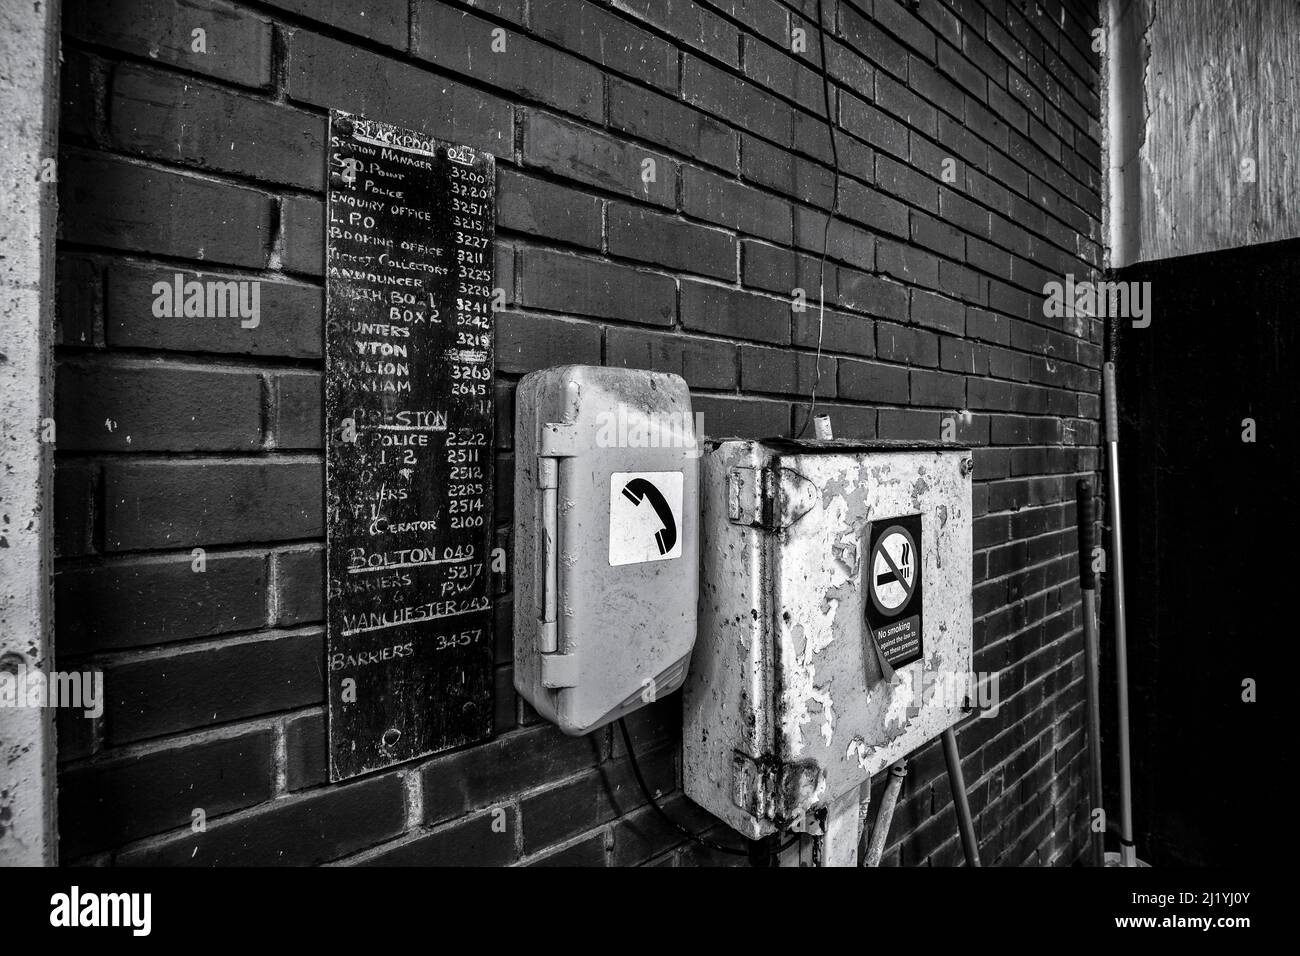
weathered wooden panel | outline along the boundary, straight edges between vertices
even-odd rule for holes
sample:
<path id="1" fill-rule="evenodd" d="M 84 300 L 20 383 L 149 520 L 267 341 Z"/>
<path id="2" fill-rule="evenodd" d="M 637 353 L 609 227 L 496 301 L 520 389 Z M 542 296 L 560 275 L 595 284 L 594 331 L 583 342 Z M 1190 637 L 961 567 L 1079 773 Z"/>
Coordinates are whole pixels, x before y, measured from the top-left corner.
<path id="1" fill-rule="evenodd" d="M 1140 167 L 1140 248 L 1136 260 L 1149 260 L 1291 238 L 1300 234 L 1300 116 L 1300 5 L 1294 0 L 1146 0 L 1146 24 L 1138 24 L 1147 53 L 1142 75 L 1146 120 Z"/>
<path id="2" fill-rule="evenodd" d="M 335 112 L 331 117 L 326 239 L 326 333 L 327 659 L 330 777 L 338 780 L 489 736 L 493 713 L 492 622 L 489 577 L 493 468 L 491 253 L 494 217 L 494 161 L 491 155 L 365 119 Z"/>

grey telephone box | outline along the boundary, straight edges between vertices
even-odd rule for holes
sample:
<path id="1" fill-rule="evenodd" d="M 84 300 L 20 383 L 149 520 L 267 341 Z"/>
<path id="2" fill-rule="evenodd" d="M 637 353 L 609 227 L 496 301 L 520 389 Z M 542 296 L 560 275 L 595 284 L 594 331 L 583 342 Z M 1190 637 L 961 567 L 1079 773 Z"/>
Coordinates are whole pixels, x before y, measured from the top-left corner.
<path id="1" fill-rule="evenodd" d="M 539 713 L 570 734 L 584 734 L 682 686 L 696 634 L 698 579 L 698 453 L 689 390 L 679 375 L 589 366 L 564 366 L 531 373 L 521 380 L 516 394 L 514 677 L 516 689 Z"/>

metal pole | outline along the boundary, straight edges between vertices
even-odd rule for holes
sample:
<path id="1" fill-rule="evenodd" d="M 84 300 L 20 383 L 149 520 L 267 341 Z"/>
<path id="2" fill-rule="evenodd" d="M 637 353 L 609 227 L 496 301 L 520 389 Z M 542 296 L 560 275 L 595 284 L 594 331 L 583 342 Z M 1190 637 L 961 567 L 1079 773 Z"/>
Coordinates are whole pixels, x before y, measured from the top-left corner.
<path id="1" fill-rule="evenodd" d="M 1098 615 L 1096 601 L 1096 580 L 1092 564 L 1092 555 L 1095 544 L 1095 508 L 1091 482 L 1082 478 L 1077 484 L 1077 510 L 1080 586 L 1083 605 L 1087 702 L 1088 740 L 1091 769 L 1091 807 L 1094 812 L 1103 805 L 1099 681 Z M 1090 813 L 1090 847 L 1093 866 L 1104 867 L 1104 829 L 1096 830 Z"/>
<path id="2" fill-rule="evenodd" d="M 968 802 L 955 734 L 952 728 L 947 728 L 942 735 L 943 747 L 964 851 L 968 867 L 981 867 L 978 844 Z"/>
<path id="3" fill-rule="evenodd" d="M 875 825 L 861 865 L 865 867 L 878 867 L 884 852 L 896 805 L 907 770 L 906 760 L 900 760 L 889 767 L 890 777 L 882 798 Z"/>
<path id="4" fill-rule="evenodd" d="M 1127 867 L 1136 866 L 1136 855 L 1133 837 L 1131 804 L 1130 734 L 1128 688 L 1126 624 L 1123 564 L 1123 547 L 1119 475 L 1118 445 L 1119 441 L 1115 364 L 1107 361 L 1103 367 L 1105 413 L 1108 449 L 1109 501 L 1111 515 L 1112 545 L 1111 563 L 1113 600 L 1114 604 L 1119 746 L 1121 864 Z"/>

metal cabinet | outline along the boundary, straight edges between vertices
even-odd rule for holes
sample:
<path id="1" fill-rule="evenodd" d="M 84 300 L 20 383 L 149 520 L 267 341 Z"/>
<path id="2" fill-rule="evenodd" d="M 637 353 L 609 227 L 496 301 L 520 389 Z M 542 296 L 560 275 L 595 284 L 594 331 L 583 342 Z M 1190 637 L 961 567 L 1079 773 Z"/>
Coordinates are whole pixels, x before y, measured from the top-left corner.
<path id="1" fill-rule="evenodd" d="M 701 463 L 701 540 L 698 636 L 684 692 L 683 770 L 686 795 L 749 838 L 766 836 L 839 799 L 889 764 L 943 732 L 962 717 L 971 681 L 971 459 L 968 449 L 945 445 L 776 440 L 708 442 Z"/>

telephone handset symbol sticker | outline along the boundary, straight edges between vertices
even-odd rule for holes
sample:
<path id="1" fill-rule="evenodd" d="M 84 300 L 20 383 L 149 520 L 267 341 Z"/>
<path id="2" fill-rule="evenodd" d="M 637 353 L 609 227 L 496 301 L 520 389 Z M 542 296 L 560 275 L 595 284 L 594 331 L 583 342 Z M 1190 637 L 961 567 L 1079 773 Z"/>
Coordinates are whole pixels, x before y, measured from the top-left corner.
<path id="1" fill-rule="evenodd" d="M 681 556 L 683 472 L 643 472 L 639 473 L 614 473 L 610 476 L 609 565 L 622 565 L 674 559 Z"/>
<path id="2" fill-rule="evenodd" d="M 676 521 L 671 508 L 658 487 L 645 478 L 636 478 L 626 484 L 621 493 L 634 504 L 639 505 L 643 500 L 648 499 L 662 524 L 662 528 L 655 532 L 654 538 L 661 555 L 667 555 L 675 545 L 677 536 Z"/>

